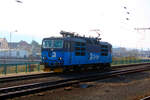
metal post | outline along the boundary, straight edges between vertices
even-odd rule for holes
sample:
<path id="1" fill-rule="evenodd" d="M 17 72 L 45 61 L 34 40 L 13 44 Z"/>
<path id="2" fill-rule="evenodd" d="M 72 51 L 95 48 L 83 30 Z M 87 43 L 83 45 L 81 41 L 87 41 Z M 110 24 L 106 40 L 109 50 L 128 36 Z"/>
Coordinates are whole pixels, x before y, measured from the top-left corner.
<path id="1" fill-rule="evenodd" d="M 28 64 L 29 68 L 29 72 L 31 72 L 31 66 L 32 65 Z"/>
<path id="2" fill-rule="evenodd" d="M 40 64 L 38 64 L 38 71 L 40 71 Z"/>
<path id="3" fill-rule="evenodd" d="M 10 43 L 9 54 L 10 59 L 11 57 L 11 31 L 10 33 Z"/>
<path id="4" fill-rule="evenodd" d="M 8 65 L 4 64 L 4 73 L 6 76 L 7 72 L 7 66 Z"/>
<path id="5" fill-rule="evenodd" d="M 16 63 L 16 73 L 18 73 L 18 65 Z"/>
<path id="6" fill-rule="evenodd" d="M 28 70 L 27 66 L 28 67 L 26 63 L 26 74 Z"/>

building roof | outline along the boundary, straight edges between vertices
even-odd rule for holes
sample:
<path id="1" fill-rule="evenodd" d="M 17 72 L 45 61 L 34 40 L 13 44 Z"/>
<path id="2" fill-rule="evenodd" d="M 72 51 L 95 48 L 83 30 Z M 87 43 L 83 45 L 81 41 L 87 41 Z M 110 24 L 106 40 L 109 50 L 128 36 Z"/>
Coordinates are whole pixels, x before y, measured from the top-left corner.
<path id="1" fill-rule="evenodd" d="M 10 49 L 16 49 L 17 48 L 19 43 L 15 42 L 11 42 L 11 44 L 9 41 L 8 46 Z"/>

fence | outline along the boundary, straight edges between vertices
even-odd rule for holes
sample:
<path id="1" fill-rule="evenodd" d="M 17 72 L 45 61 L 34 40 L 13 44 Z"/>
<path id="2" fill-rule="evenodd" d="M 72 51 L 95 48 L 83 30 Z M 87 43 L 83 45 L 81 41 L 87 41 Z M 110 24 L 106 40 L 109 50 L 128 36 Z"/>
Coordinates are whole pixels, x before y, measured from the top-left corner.
<path id="1" fill-rule="evenodd" d="M 42 64 L 41 66 L 39 62 L 33 62 L 35 63 L 31 62 L 27 62 L 29 63 L 15 64 L 0 64 L 0 75 L 4 75 L 14 73 L 18 73 L 23 72 L 25 73 L 38 71 L 42 71 L 44 70 L 44 66 Z M 114 60 L 112 61 L 112 65 L 118 65 L 127 64 L 142 63 L 150 63 L 150 59 L 122 59 L 120 60 Z"/>
<path id="2" fill-rule="evenodd" d="M 112 65 L 116 65 L 129 64 L 142 63 L 150 63 L 150 59 L 126 59 L 124 60 L 114 60 L 112 61 Z"/>
<path id="3" fill-rule="evenodd" d="M 0 64 L 0 74 L 6 74 L 4 75 L 14 73 L 26 72 L 24 73 L 30 72 L 39 71 L 43 71 L 44 67 L 45 66 L 40 65 L 40 63 L 30 63 L 32 62 L 28 63 L 16 64 Z"/>

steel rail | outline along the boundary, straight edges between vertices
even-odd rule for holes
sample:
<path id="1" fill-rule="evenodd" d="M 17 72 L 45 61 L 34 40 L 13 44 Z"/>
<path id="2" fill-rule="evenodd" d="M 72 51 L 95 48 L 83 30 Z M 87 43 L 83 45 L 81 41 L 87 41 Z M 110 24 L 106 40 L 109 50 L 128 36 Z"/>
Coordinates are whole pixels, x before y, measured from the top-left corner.
<path id="1" fill-rule="evenodd" d="M 112 66 L 113 68 L 117 68 L 128 67 L 137 66 L 146 65 L 150 65 L 150 63 L 138 63 L 136 64 L 131 64 L 119 65 Z"/>
<path id="2" fill-rule="evenodd" d="M 0 78 L 0 83 L 4 83 L 14 81 L 26 80 L 39 78 L 50 77 L 57 75 L 59 74 L 57 73 L 42 73 L 38 74 L 27 75 L 13 76 Z M 122 65 L 112 66 L 112 69 L 114 69 L 126 67 L 138 66 L 145 65 L 149 65 L 150 63 L 138 63 L 140 64 L 136 64 Z M 59 75 L 61 75 L 60 72 Z"/>
<path id="3" fill-rule="evenodd" d="M 140 72 L 150 70 L 150 67 L 145 67 L 143 68 L 138 68 L 127 70 L 114 71 L 102 73 L 97 73 L 90 75 L 84 75 L 74 78 L 70 78 L 62 80 L 57 81 L 53 81 L 52 83 L 52 81 L 42 82 L 30 84 L 16 86 L 4 88 L 0 88 L 0 99 L 12 98 L 13 97 L 35 93 L 42 91 L 49 90 L 53 89 L 67 86 L 71 86 L 73 84 L 77 84 L 81 82 L 85 82 L 90 81 L 99 80 L 109 78 L 114 76 L 126 74 Z"/>
<path id="4" fill-rule="evenodd" d="M 148 97 L 145 97 L 139 100 L 150 100 L 150 96 L 146 96 Z"/>
<path id="5" fill-rule="evenodd" d="M 16 76 L 4 77 L 0 78 L 0 83 L 4 83 L 13 81 L 26 80 L 39 78 L 50 77 L 57 75 L 59 73 L 52 73 L 54 72 L 50 73 L 51 72 L 47 73 L 41 73 L 29 75 L 22 75 Z"/>

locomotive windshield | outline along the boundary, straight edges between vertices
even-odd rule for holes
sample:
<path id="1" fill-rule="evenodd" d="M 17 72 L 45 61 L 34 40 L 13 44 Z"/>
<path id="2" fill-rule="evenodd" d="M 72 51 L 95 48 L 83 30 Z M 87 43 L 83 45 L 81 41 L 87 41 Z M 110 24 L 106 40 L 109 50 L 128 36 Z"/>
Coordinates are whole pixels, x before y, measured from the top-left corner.
<path id="1" fill-rule="evenodd" d="M 45 48 L 63 48 L 63 41 L 61 40 L 44 40 L 43 43 L 42 47 Z"/>

